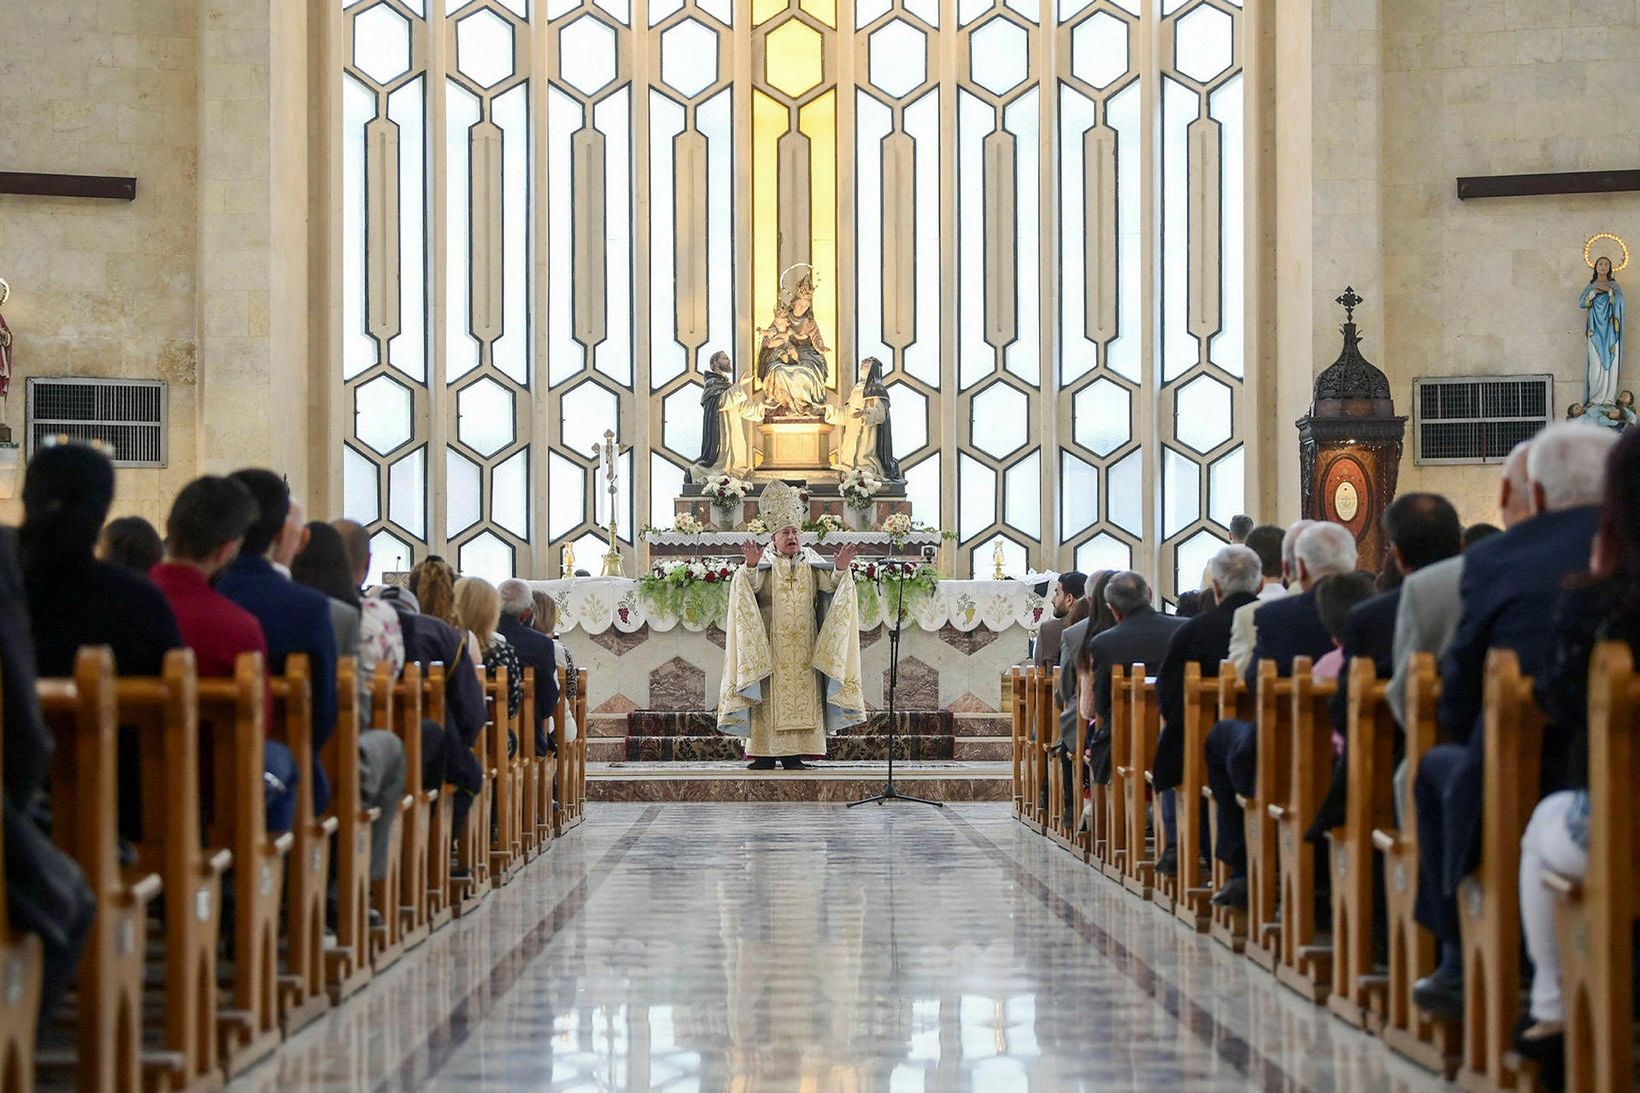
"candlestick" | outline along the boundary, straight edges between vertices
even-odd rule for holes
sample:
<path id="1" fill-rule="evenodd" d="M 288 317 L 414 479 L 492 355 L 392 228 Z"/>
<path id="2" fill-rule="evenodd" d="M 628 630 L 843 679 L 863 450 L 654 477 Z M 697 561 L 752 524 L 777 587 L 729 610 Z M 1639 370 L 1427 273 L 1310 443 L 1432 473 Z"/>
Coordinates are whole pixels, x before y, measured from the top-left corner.
<path id="1" fill-rule="evenodd" d="M 619 548 L 617 534 L 617 487 L 615 462 L 617 453 L 614 430 L 606 428 L 603 444 L 595 446 L 595 453 L 601 456 L 604 463 L 607 490 L 609 495 L 608 550 L 603 557 L 602 576 L 623 576 L 623 561 Z"/>

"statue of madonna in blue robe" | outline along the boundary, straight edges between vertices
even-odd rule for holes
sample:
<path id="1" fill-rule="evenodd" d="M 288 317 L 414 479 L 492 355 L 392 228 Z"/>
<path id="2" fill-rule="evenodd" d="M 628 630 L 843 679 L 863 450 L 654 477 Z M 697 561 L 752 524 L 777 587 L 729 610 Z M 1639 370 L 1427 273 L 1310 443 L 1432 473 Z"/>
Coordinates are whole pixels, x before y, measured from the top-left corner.
<path id="1" fill-rule="evenodd" d="M 1615 405 L 1619 393 L 1624 302 L 1622 289 L 1611 276 L 1612 264 L 1608 257 L 1602 256 L 1595 261 L 1593 277 L 1580 296 L 1579 305 L 1586 312 L 1587 386 L 1584 402 L 1589 407 Z"/>

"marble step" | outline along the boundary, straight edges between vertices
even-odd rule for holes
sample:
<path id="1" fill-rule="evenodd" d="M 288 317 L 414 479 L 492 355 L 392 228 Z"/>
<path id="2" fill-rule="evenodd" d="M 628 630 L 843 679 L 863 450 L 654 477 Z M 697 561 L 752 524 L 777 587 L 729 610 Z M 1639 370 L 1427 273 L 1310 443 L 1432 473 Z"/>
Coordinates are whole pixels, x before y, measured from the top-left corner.
<path id="1" fill-rule="evenodd" d="M 807 771 L 747 771 L 744 762 L 591 762 L 587 766 L 587 794 L 591 801 L 709 801 L 845 803 L 882 792 L 888 767 L 882 762 L 820 761 Z M 895 784 L 900 792 L 943 802 L 1011 800 L 1011 764 L 996 762 L 914 761 L 895 765 Z"/>
<path id="2" fill-rule="evenodd" d="M 644 738 L 706 739 L 719 737 L 714 710 L 660 710 L 638 709 L 626 715 L 626 738 Z M 956 735 L 957 716 L 948 710 L 907 710 L 896 712 L 897 734 L 903 738 L 947 738 Z M 874 710 L 862 724 L 842 730 L 837 737 L 867 737 L 887 734 L 887 714 Z M 595 735 L 612 735 L 606 730 Z"/>
<path id="3" fill-rule="evenodd" d="M 615 761 L 621 758 L 629 761 L 658 762 L 730 760 L 743 756 L 744 744 L 737 738 L 716 734 L 711 737 L 670 737 L 628 736 L 624 743 L 624 750 L 612 756 L 605 748 L 599 748 L 599 758 L 606 761 Z M 894 745 L 895 760 L 950 760 L 956 758 L 956 739 L 951 736 L 907 736 L 897 738 Z M 828 742 L 827 757 L 838 760 L 887 760 L 889 739 L 885 736 L 850 736 L 838 735 Z M 993 754 L 971 755 L 963 758 L 997 759 L 1010 757 L 1006 751 L 1000 756 Z"/>
<path id="4" fill-rule="evenodd" d="M 1010 737 L 956 737 L 953 758 L 958 760 L 979 761 L 1012 762 L 1012 741 Z"/>

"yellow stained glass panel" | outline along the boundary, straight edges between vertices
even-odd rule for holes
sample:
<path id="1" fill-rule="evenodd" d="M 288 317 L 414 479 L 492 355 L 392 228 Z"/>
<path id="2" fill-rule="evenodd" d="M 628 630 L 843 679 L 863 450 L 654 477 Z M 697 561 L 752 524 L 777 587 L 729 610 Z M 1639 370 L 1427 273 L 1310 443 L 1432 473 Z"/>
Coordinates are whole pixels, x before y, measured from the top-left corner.
<path id="1" fill-rule="evenodd" d="M 753 321 L 757 326 L 770 322 L 778 295 L 779 181 L 778 143 L 788 128 L 788 109 L 755 88 L 752 92 L 752 267 Z M 752 361 L 756 359 L 758 339 L 754 330 L 752 346 Z"/>
<path id="2" fill-rule="evenodd" d="M 837 147 L 837 94 L 833 88 L 800 110 L 799 129 L 810 141 L 811 264 L 815 267 L 817 284 L 814 311 L 823 336 L 834 351 L 838 341 Z M 837 384 L 837 361 L 833 352 L 828 361 L 828 381 L 834 388 Z"/>
<path id="3" fill-rule="evenodd" d="M 837 23 L 836 6 L 836 0 L 800 0 L 802 9 L 823 22 L 828 26 L 836 27 Z"/>
<path id="4" fill-rule="evenodd" d="M 769 84 L 794 99 L 799 97 L 820 83 L 824 73 L 823 38 L 818 31 L 794 19 L 770 31 L 765 38 L 765 77 Z"/>
<path id="5" fill-rule="evenodd" d="M 789 0 L 753 0 L 752 7 L 752 22 L 754 26 L 762 24 L 787 9 L 789 5 Z"/>

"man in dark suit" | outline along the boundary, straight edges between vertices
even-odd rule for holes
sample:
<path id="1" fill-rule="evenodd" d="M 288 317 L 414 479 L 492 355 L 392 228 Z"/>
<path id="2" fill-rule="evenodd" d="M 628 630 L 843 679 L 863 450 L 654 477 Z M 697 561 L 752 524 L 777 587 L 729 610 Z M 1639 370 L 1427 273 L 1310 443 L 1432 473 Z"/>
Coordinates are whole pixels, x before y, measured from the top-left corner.
<path id="1" fill-rule="evenodd" d="M 1105 587 L 1105 601 L 1116 621 L 1114 625 L 1092 638 L 1088 643 L 1094 686 L 1093 704 L 1097 727 L 1088 747 L 1095 757 L 1095 775 L 1104 774 L 1100 781 L 1108 780 L 1109 744 L 1111 734 L 1112 668 L 1117 665 L 1143 664 L 1147 675 L 1153 675 L 1162 664 L 1174 635 L 1187 620 L 1157 612 L 1151 603 L 1151 590 L 1142 576 L 1132 571 L 1113 573 Z"/>
<path id="2" fill-rule="evenodd" d="M 526 582 L 514 578 L 503 581 L 498 588 L 502 603 L 498 631 L 516 651 L 523 667 L 535 669 L 536 754 L 541 755 L 556 750 L 556 742 L 548 734 L 546 726 L 553 713 L 559 694 L 555 649 L 551 639 L 533 628 L 534 601 L 530 587 Z"/>
<path id="3" fill-rule="evenodd" d="M 1070 626 L 1080 620 L 1071 617 L 1076 606 L 1082 599 L 1086 586 L 1086 575 L 1077 571 L 1062 573 L 1055 582 L 1049 602 L 1051 617 L 1042 621 L 1033 650 L 1033 662 L 1037 667 L 1051 669 L 1060 663 L 1062 637 L 1070 617 Z"/>
<path id="4" fill-rule="evenodd" d="M 1324 577 L 1353 571 L 1357 561 L 1356 540 L 1345 527 L 1331 522 L 1318 522 L 1304 529 L 1295 542 L 1294 555 L 1300 592 L 1261 605 L 1254 615 L 1256 637 L 1253 656 L 1246 675 L 1249 688 L 1256 687 L 1259 662 L 1272 660 L 1279 675 L 1287 675 L 1296 656 L 1321 657 L 1335 646 L 1315 606 L 1314 586 Z M 1252 722 L 1227 719 L 1216 724 L 1208 735 L 1205 748 L 1208 779 L 1218 811 L 1219 838 L 1214 855 L 1230 867 L 1231 878 L 1212 899 L 1215 904 L 1232 907 L 1246 907 L 1246 857 L 1244 817 L 1236 795 L 1252 796 L 1256 790 L 1256 726 Z"/>
<path id="5" fill-rule="evenodd" d="M 1173 635 L 1157 675 L 1157 693 L 1162 724 L 1154 762 L 1154 789 L 1161 794 L 1168 845 L 1156 867 L 1165 876 L 1176 872 L 1173 790 L 1182 779 L 1183 757 L 1184 680 L 1187 664 L 1196 663 L 1204 677 L 1216 676 L 1221 661 L 1227 657 L 1233 618 L 1240 606 L 1255 602 L 1262 583 L 1262 564 L 1259 555 L 1246 546 L 1230 545 L 1219 551 L 1209 562 L 1209 580 L 1216 599 L 1216 607 L 1185 622 Z"/>
<path id="6" fill-rule="evenodd" d="M 1442 496 L 1431 493 L 1410 493 L 1399 496 L 1386 510 L 1381 522 L 1393 558 L 1404 577 L 1433 564 L 1458 555 L 1463 527 L 1455 508 Z M 1347 615 L 1342 643 L 1343 668 L 1328 709 L 1333 726 L 1342 735 L 1347 734 L 1350 664 L 1355 657 L 1372 658 L 1379 679 L 1389 679 L 1394 669 L 1394 634 L 1402 590 L 1400 586 L 1355 606 Z M 1319 843 L 1327 830 L 1343 824 L 1348 770 L 1342 758 L 1335 765 L 1332 784 L 1307 837 Z M 1401 746 L 1398 739 L 1395 760 L 1399 761 Z"/>
<path id="7" fill-rule="evenodd" d="M 329 785 L 318 757 L 334 728 L 337 714 L 337 653 L 328 598 L 320 592 L 294 582 L 288 576 L 288 562 L 299 547 L 304 527 L 300 506 L 294 504 L 285 481 L 272 471 L 248 468 L 230 476 L 249 491 L 256 504 L 257 516 L 246 532 L 237 558 L 218 576 L 216 590 L 257 618 L 267 642 L 269 675 L 283 674 L 287 657 L 295 652 L 308 655 L 312 681 L 312 747 L 313 809 L 320 815 L 329 805 Z M 284 746 L 267 740 L 265 762 L 268 774 L 291 786 L 300 775 Z M 294 816 L 269 816 L 271 830 L 289 830 Z M 284 797 L 287 812 L 294 812 L 294 793 Z M 275 561 L 287 567 L 286 573 L 275 568 Z"/>
<path id="8" fill-rule="evenodd" d="M 1424 756 L 1414 781 L 1419 843 L 1418 919 L 1441 943 L 1440 961 L 1434 973 L 1415 984 L 1414 1002 L 1432 1014 L 1455 1019 L 1463 1013 L 1463 982 L 1456 886 L 1477 865 L 1483 798 L 1483 703 L 1486 655 L 1493 648 L 1514 650 L 1524 676 L 1538 676 L 1553 650 L 1554 630 L 1550 624 L 1566 577 L 1587 569 L 1597 523 L 1607 456 L 1616 439 L 1615 432 L 1572 422 L 1550 426 L 1532 440 L 1527 456 L 1527 479 L 1533 515 L 1505 532 L 1482 541 L 1466 553 L 1460 585 L 1462 612 L 1457 630 L 1443 660 L 1438 720 L 1445 736 L 1457 742 L 1437 746 Z M 1544 735 L 1542 787 L 1546 793 L 1565 785 L 1568 740 L 1551 730 Z"/>

